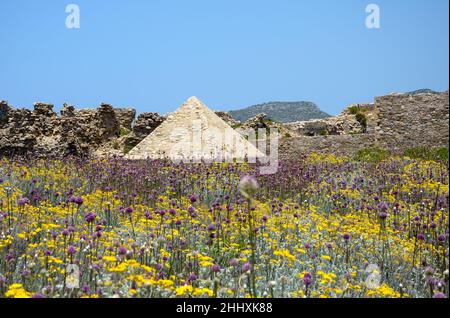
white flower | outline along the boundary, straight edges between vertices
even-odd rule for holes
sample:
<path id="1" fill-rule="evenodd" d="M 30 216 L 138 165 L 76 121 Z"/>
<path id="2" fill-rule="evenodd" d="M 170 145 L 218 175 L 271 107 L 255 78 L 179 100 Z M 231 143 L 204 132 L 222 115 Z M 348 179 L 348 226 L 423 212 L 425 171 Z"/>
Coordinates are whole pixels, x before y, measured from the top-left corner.
<path id="1" fill-rule="evenodd" d="M 239 189 L 241 193 L 245 198 L 249 199 L 253 198 L 253 197 L 256 192 L 258 188 L 258 184 L 255 178 L 250 176 L 244 176 L 239 183 Z"/>

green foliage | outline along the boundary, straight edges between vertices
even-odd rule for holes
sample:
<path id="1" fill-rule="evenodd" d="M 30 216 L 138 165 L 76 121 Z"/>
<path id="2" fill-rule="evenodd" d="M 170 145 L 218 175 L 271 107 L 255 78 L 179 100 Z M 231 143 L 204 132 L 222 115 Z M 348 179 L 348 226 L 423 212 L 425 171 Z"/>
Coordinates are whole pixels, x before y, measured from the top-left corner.
<path id="1" fill-rule="evenodd" d="M 117 150 L 118 148 L 119 150 L 119 143 L 116 141 L 114 141 L 113 146 L 112 145 L 113 149 Z"/>
<path id="2" fill-rule="evenodd" d="M 123 149 L 123 151 L 126 155 L 127 154 L 135 147 L 132 145 L 125 145 Z"/>
<path id="3" fill-rule="evenodd" d="M 286 134 L 285 132 L 285 137 L 288 138 L 292 137 L 292 135 L 291 134 L 287 132 Z"/>
<path id="4" fill-rule="evenodd" d="M 130 132 L 128 129 L 121 127 L 120 130 L 119 135 L 121 136 L 125 136 L 129 134 L 130 134 L 131 130 Z"/>
<path id="5" fill-rule="evenodd" d="M 349 113 L 353 115 L 355 115 L 359 113 L 360 112 L 360 108 L 357 106 L 351 106 L 349 109 Z"/>
<path id="6" fill-rule="evenodd" d="M 356 120 L 360 123 L 363 128 L 364 132 L 367 130 L 367 117 L 362 113 L 357 113 L 355 116 Z"/>
<path id="7" fill-rule="evenodd" d="M 426 147 L 412 147 L 414 148 L 409 148 L 405 150 L 404 155 L 409 157 L 413 159 L 421 159 L 434 161 L 443 162 L 448 164 L 449 160 L 449 148 L 447 147 L 434 148 Z"/>
<path id="8" fill-rule="evenodd" d="M 382 149 L 378 148 L 366 148 L 358 151 L 355 157 L 356 162 L 357 161 L 364 162 L 375 162 L 377 163 L 382 161 L 388 158 L 389 154 L 388 152 Z"/>
<path id="9" fill-rule="evenodd" d="M 320 136 L 327 136 L 328 135 L 328 131 L 325 129 L 321 129 L 319 133 Z"/>

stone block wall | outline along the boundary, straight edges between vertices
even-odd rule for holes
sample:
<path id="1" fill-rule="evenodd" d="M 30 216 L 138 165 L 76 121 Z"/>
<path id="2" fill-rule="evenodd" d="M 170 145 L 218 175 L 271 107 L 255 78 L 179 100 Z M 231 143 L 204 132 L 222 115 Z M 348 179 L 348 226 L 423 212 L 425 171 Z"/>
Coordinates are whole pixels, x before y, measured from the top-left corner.
<path id="1" fill-rule="evenodd" d="M 443 93 L 426 93 L 413 95 L 403 94 L 395 94 L 375 98 L 376 112 L 376 142 L 380 147 L 396 151 L 406 148 L 421 146 L 448 146 L 449 140 L 449 96 L 448 91 Z"/>

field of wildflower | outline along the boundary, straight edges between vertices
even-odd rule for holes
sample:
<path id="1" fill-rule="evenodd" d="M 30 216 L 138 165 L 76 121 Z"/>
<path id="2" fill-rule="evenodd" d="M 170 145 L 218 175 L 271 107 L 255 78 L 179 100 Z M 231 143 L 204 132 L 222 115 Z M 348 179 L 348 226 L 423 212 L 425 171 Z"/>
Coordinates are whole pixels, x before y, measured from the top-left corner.
<path id="1" fill-rule="evenodd" d="M 390 157 L 380 162 L 360 162 L 350 158 L 314 154 L 291 161 L 281 162 L 277 175 L 259 175 L 257 167 L 245 164 L 177 164 L 161 161 L 132 162 L 117 158 L 103 159 L 0 159 L 0 297 L 94 298 L 111 297 L 270 297 L 329 298 L 368 297 L 399 298 L 448 297 L 449 223 L 449 167 L 443 163 L 405 157 Z"/>

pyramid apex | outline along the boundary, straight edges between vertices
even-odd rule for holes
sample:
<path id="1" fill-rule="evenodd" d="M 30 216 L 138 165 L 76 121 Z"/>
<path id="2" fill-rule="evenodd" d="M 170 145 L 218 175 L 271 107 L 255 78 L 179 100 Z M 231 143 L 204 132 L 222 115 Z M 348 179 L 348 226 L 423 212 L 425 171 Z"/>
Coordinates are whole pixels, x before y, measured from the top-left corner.
<path id="1" fill-rule="evenodd" d="M 201 103 L 201 102 L 196 96 L 192 96 L 188 98 L 187 103 Z"/>

